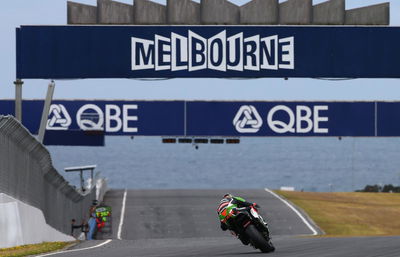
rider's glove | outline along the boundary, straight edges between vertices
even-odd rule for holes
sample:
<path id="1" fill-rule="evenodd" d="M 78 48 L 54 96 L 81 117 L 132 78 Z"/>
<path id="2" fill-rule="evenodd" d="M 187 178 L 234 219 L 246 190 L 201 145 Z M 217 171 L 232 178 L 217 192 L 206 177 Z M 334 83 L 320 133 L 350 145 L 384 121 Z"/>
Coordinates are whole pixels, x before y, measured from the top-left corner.
<path id="1" fill-rule="evenodd" d="M 259 208 L 261 207 L 256 203 L 253 203 L 252 207 L 253 205 L 253 207 L 258 209 Z"/>

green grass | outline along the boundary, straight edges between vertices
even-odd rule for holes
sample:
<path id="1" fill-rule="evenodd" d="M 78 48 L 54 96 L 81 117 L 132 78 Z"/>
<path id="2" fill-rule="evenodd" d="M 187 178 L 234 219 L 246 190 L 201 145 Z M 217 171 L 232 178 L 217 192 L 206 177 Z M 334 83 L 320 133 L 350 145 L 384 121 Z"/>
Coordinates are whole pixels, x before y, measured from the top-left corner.
<path id="1" fill-rule="evenodd" d="M 73 243 L 71 242 L 44 242 L 46 243 L 27 245 L 19 246 L 10 248 L 6 248 L 0 249 L 0 257 L 20 257 L 24 256 L 33 255 L 50 252 L 62 249 Z"/>
<path id="2" fill-rule="evenodd" d="M 298 192 L 276 191 L 276 192 L 304 210 L 328 236 L 377 236 L 400 235 L 400 194 L 382 193 L 324 193 Z"/>

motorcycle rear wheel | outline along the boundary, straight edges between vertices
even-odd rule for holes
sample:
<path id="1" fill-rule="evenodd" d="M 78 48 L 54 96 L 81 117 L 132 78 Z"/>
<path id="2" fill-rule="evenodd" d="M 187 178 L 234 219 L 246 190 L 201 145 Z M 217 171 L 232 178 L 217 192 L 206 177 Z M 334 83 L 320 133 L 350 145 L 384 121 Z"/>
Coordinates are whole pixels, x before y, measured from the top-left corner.
<path id="1" fill-rule="evenodd" d="M 251 224 L 246 228 L 245 233 L 248 237 L 252 243 L 254 247 L 255 247 L 264 253 L 273 252 L 275 249 L 270 240 L 266 240 L 262 235 L 256 228 L 254 225 Z"/>

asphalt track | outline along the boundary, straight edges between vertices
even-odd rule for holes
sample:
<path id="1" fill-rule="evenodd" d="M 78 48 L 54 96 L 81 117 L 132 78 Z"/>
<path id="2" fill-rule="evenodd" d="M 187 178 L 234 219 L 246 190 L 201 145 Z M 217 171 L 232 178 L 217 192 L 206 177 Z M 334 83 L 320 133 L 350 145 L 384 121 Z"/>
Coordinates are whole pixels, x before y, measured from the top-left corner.
<path id="1" fill-rule="evenodd" d="M 99 247 L 81 251 L 77 250 L 95 246 L 106 241 L 86 241 L 73 248 L 74 251 L 48 255 L 72 257 L 78 256 L 115 257 L 155 257 L 160 256 L 187 257 L 194 256 L 199 257 L 212 256 L 261 256 L 261 253 L 248 246 L 244 246 L 236 239 L 228 233 L 220 230 L 216 212 L 217 205 L 221 197 L 227 190 L 128 190 L 125 209 L 124 221 L 121 232 L 121 240 L 117 240 L 124 190 L 112 190 L 105 196 L 105 203 L 113 207 L 113 231 L 110 237 L 111 241 Z M 250 201 L 256 202 L 263 208 L 259 211 L 268 221 L 275 246 L 277 252 L 266 254 L 270 256 L 301 257 L 339 256 L 360 257 L 400 257 L 400 237 L 330 238 L 312 238 L 303 236 L 313 234 L 296 213 L 281 201 L 271 194 L 263 190 L 231 191 L 234 195 L 239 195 Z"/>

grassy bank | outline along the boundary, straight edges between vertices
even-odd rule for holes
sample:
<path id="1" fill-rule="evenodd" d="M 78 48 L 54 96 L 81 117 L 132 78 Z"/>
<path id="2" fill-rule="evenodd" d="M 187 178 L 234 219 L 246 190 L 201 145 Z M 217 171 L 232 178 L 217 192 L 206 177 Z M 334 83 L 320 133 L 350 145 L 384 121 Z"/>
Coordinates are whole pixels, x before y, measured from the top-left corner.
<path id="1" fill-rule="evenodd" d="M 10 248 L 6 248 L 0 249 L 0 257 L 20 257 L 24 256 L 33 255 L 50 252 L 62 249 L 73 243 L 70 242 L 48 242 L 40 244 L 27 245 Z"/>
<path id="2" fill-rule="evenodd" d="M 327 235 L 344 236 L 400 235 L 400 194 L 380 193 L 320 193 L 275 191 L 286 198 L 301 208 L 325 231 Z"/>

